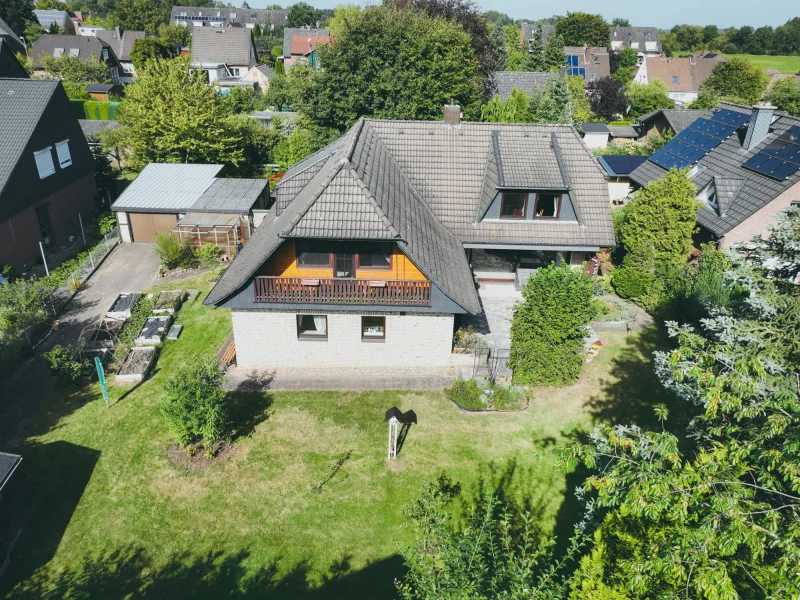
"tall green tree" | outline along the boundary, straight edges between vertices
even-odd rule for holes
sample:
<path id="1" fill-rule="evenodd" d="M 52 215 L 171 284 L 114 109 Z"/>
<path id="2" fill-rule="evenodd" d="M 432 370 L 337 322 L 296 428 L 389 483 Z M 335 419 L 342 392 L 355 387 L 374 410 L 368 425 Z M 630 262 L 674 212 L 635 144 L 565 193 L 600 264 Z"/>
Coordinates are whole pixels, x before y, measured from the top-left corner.
<path id="1" fill-rule="evenodd" d="M 711 75 L 701 84 L 698 98 L 689 107 L 705 109 L 713 107 L 720 101 L 724 100 L 747 105 L 751 105 L 759 101 L 766 90 L 769 79 L 764 71 L 747 60 L 742 58 L 732 58 L 727 62 L 717 64 L 712 71 Z"/>
<path id="2" fill-rule="evenodd" d="M 766 97 L 769 101 L 781 110 L 785 111 L 793 116 L 800 117 L 800 86 L 794 77 L 787 77 L 776 82 Z"/>
<path id="3" fill-rule="evenodd" d="M 6 22 L 11 29 L 18 35 L 22 35 L 25 31 L 26 27 L 29 23 L 37 23 L 37 20 L 33 12 L 34 8 L 34 0 L 3 0 L 0 4 L 0 19 Z"/>
<path id="4" fill-rule="evenodd" d="M 461 105 L 466 118 L 476 119 L 479 115 L 482 94 L 481 85 L 482 77 L 469 35 L 457 24 L 441 19 L 433 19 L 417 12 L 379 7 L 367 7 L 337 39 L 319 49 L 319 57 L 325 68 L 314 73 L 300 108 L 316 125 L 344 130 L 362 116 L 373 116 L 392 119 L 441 119 L 444 105 L 452 100 Z"/>
<path id="5" fill-rule="evenodd" d="M 559 77 L 549 81 L 544 90 L 537 90 L 532 96 L 530 102 L 530 122 L 537 123 L 571 123 L 571 102 L 570 91 L 566 77 Z"/>
<path id="6" fill-rule="evenodd" d="M 191 34 L 188 27 L 184 27 L 175 23 L 160 24 L 157 31 L 160 38 L 170 43 L 188 47 L 191 42 Z"/>
<path id="7" fill-rule="evenodd" d="M 187 58 L 179 58 L 171 60 L 155 59 L 147 62 L 135 82 L 127 87 L 125 99 L 119 108 L 118 119 L 123 126 L 132 161 L 136 165 L 143 166 L 151 162 L 184 163 L 220 163 L 238 167 L 243 163 L 246 143 L 244 133 L 231 116 L 228 109 L 213 87 L 207 85 L 203 71 L 190 72 Z"/>
<path id="8" fill-rule="evenodd" d="M 499 96 L 495 96 L 482 108 L 481 121 L 488 122 L 520 123 L 529 122 L 531 117 L 530 108 L 530 100 L 525 92 L 514 88 L 509 97 L 505 101 L 501 100 Z"/>
<path id="9" fill-rule="evenodd" d="M 585 44 L 597 47 L 610 47 L 610 30 L 609 25 L 601 15 L 590 14 L 581 12 L 568 12 L 566 17 L 559 19 L 555 25 L 555 33 L 562 37 L 565 46 L 581 46 Z"/>
<path id="10" fill-rule="evenodd" d="M 625 92 L 630 102 L 630 112 L 628 113 L 630 117 L 638 117 L 660 109 L 671 109 L 675 107 L 675 102 L 668 95 L 668 89 L 665 83 L 658 79 L 653 79 L 651 83 L 645 84 L 641 84 L 633 82 L 626 87 Z"/>
<path id="11" fill-rule="evenodd" d="M 596 505 L 609 511 L 597 533 L 593 552 L 582 561 L 573 597 L 578 599 L 678 597 L 711 598 L 796 598 L 800 593 L 800 393 L 797 382 L 800 377 L 800 297 L 794 282 L 800 273 L 800 208 L 788 209 L 768 239 L 754 241 L 727 276 L 727 284 L 735 293 L 726 310 L 713 316 L 694 329 L 671 323 L 668 328 L 677 345 L 673 351 L 655 353 L 655 370 L 665 388 L 675 391 L 680 414 L 691 419 L 686 427 L 674 426 L 664 405 L 654 408 L 662 426 L 654 431 L 634 426 L 597 427 L 588 444 L 574 444 L 566 456 L 569 467 L 581 461 L 598 472 L 587 480 L 584 489 L 594 493 Z"/>
<path id="12" fill-rule="evenodd" d="M 159 26 L 168 23 L 170 19 L 172 5 L 172 0 L 118 0 L 114 11 L 109 18 L 112 26 L 117 26 L 124 30 L 136 30 L 154 33 L 158 31 Z"/>
<path id="13" fill-rule="evenodd" d="M 536 29 L 533 39 L 530 43 L 529 49 L 531 70 L 537 72 L 550 71 L 549 67 L 547 63 L 547 58 L 545 52 L 545 47 L 543 41 L 542 28 L 540 24 Z"/>
<path id="14" fill-rule="evenodd" d="M 622 18 L 614 18 L 611 23 L 612 26 L 625 27 L 631 27 L 630 21 L 628 19 Z"/>
<path id="15" fill-rule="evenodd" d="M 507 57 L 506 70 L 513 71 L 530 71 L 534 70 L 533 65 L 532 56 L 528 51 L 526 44 L 522 42 L 520 35 L 520 27 L 514 23 L 503 27 L 503 31 L 505 39 L 507 51 Z"/>
<path id="16" fill-rule="evenodd" d="M 570 110 L 573 124 L 578 125 L 584 123 L 597 121 L 598 117 L 592 112 L 590 103 L 585 92 L 585 82 L 583 78 L 579 76 L 568 76 L 567 79 L 570 95 Z"/>
<path id="17" fill-rule="evenodd" d="M 298 2 L 290 7 L 287 16 L 287 26 L 292 28 L 311 26 L 315 26 L 320 17 L 320 11 L 309 4 L 304 2 Z"/>
<path id="18" fill-rule="evenodd" d="M 562 36 L 552 33 L 548 36 L 545 48 L 545 71 L 558 72 L 567 64 L 567 58 L 564 49 L 565 45 Z"/>
<path id="19" fill-rule="evenodd" d="M 558 267 L 552 264 L 547 267 L 538 269 L 523 288 L 523 302 L 515 307 L 511 327 L 511 343 L 509 365 L 513 370 L 513 380 L 523 384 L 540 385 L 566 385 L 573 382 L 579 377 L 585 356 L 584 341 L 587 326 L 593 315 L 593 309 L 590 301 L 593 293 L 593 282 L 583 269 L 572 270 L 568 265 Z"/>
<path id="20" fill-rule="evenodd" d="M 650 183 L 635 194 L 634 201 L 625 209 L 625 218 L 620 229 L 620 240 L 626 252 L 636 252 L 644 246 L 652 247 L 656 261 L 678 264 L 687 260 L 692 250 L 692 236 L 696 228 L 696 216 L 700 205 L 696 199 L 696 190 L 688 176 L 686 171 L 671 170 L 663 177 Z"/>
<path id="21" fill-rule="evenodd" d="M 130 55 L 136 71 L 141 71 L 147 62 L 156 59 L 169 59 L 174 57 L 175 53 L 175 49 L 174 45 L 167 41 L 159 38 L 148 37 L 135 40 Z"/>

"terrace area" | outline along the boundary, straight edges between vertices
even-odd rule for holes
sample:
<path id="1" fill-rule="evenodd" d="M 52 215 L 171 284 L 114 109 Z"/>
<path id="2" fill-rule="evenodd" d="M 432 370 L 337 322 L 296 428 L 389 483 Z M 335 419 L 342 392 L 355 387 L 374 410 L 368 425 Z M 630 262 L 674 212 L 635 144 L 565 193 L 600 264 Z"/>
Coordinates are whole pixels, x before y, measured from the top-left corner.
<path id="1" fill-rule="evenodd" d="M 347 304 L 355 303 L 368 304 L 415 306 L 431 306 L 431 286 L 429 281 L 388 280 L 372 280 L 349 278 L 314 278 L 262 276 L 256 278 L 254 288 L 255 302 Z"/>

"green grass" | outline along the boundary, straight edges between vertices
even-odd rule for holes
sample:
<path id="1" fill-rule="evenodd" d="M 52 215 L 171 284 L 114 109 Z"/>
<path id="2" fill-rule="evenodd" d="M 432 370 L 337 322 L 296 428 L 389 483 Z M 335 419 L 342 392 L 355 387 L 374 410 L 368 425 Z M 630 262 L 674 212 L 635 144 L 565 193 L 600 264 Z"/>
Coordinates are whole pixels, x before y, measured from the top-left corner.
<path id="1" fill-rule="evenodd" d="M 62 390 L 31 424 L 22 448 L 21 498 L 8 497 L 9 506 L 29 516 L 24 537 L 0 585 L 16 584 L 10 598 L 181 598 L 255 597 L 386 598 L 393 596 L 393 579 L 404 574 L 399 552 L 413 537 L 402 511 L 425 483 L 444 473 L 461 482 L 464 490 L 453 511 L 456 521 L 469 511 L 481 485 L 492 485 L 511 510 L 531 510 L 542 533 L 556 532 L 564 541 L 581 515 L 572 491 L 586 473 L 564 473 L 558 466 L 558 447 L 589 430 L 596 420 L 652 423 L 651 405 L 662 400 L 648 357 L 661 342 L 651 330 L 628 339 L 622 334 L 604 334 L 606 346 L 575 385 L 565 389 L 538 389 L 527 412 L 497 414 L 463 414 L 440 393 L 233 393 L 230 398 L 241 435 L 223 457 L 198 469 L 177 464 L 166 452 L 172 442 L 158 409 L 163 386 L 171 371 L 191 356 L 216 352 L 230 329 L 229 312 L 204 308 L 198 300 L 183 307 L 176 320 L 185 326 L 181 339 L 164 345 L 153 377 L 134 389 L 111 387 L 111 408 L 105 409 L 96 384 L 79 391 Z M 397 461 L 387 465 L 384 411 L 393 405 L 416 412 L 419 424 L 412 426 Z M 197 281 L 183 283 L 184 287 L 209 287 Z"/>
<path id="2" fill-rule="evenodd" d="M 783 73 L 796 73 L 800 71 L 800 56 L 778 56 L 760 55 L 738 54 L 725 54 L 726 58 L 730 59 L 735 58 L 743 58 L 748 60 L 756 66 L 766 69 L 770 68 L 775 69 Z"/>

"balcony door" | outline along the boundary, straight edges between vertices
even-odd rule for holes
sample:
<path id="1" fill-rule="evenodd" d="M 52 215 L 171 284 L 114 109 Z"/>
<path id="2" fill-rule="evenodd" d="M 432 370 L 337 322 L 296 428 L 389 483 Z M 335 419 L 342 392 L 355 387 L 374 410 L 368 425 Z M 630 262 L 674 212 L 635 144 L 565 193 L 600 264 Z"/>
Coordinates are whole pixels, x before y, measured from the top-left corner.
<path id="1" fill-rule="evenodd" d="M 351 278 L 355 277 L 355 247 L 351 244 L 343 244 L 335 247 L 334 260 L 334 274 L 336 278 Z"/>

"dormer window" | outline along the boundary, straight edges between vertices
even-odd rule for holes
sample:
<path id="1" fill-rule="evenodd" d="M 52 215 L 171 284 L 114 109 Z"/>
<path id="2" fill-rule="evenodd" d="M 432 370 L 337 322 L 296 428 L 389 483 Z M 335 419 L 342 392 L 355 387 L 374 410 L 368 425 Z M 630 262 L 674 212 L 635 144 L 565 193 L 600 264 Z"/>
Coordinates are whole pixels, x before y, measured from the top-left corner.
<path id="1" fill-rule="evenodd" d="M 561 194 L 537 194 L 535 204 L 533 217 L 534 219 L 543 218 L 551 218 L 556 219 L 559 217 L 561 202 Z"/>
<path id="2" fill-rule="evenodd" d="M 502 196 L 500 214 L 500 219 L 525 219 L 528 193 L 504 192 Z"/>
<path id="3" fill-rule="evenodd" d="M 711 208 L 717 209 L 718 207 L 717 196 L 715 187 L 712 183 L 706 193 L 706 202 Z"/>

